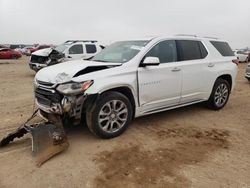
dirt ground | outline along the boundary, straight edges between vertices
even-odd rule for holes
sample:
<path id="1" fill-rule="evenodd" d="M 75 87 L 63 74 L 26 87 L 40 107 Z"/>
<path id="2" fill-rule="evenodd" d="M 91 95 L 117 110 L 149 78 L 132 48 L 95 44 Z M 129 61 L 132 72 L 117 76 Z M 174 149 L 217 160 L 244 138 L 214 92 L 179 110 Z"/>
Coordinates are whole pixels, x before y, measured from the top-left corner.
<path id="1" fill-rule="evenodd" d="M 212 111 L 199 104 L 135 119 L 127 131 L 119 137 L 111 140 L 102 140 L 92 135 L 85 126 L 73 126 L 68 131 L 70 146 L 68 150 L 50 160 L 39 168 L 35 166 L 35 162 L 32 157 L 30 137 L 26 137 L 0 150 L 0 188 L 33 187 L 43 188 L 48 187 L 140 187 L 195 187 L 199 188 L 224 187 L 250 187 L 250 118 L 248 114 L 250 109 L 250 83 L 244 78 L 245 64 L 240 64 L 236 87 L 226 107 L 220 111 Z M 33 80 L 35 73 L 29 69 L 27 56 L 19 60 L 0 60 L 0 137 L 17 127 L 29 117 L 33 110 Z"/>

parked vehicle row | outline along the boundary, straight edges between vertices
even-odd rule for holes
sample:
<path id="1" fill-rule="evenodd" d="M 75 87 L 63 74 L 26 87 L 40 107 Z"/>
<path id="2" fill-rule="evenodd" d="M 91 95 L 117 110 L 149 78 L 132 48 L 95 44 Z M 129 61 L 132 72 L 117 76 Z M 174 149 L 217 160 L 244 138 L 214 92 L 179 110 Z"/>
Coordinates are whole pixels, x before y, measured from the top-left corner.
<path id="1" fill-rule="evenodd" d="M 22 55 L 20 52 L 13 50 L 9 48 L 0 48 L 0 59 L 17 59 L 23 56 Z"/>
<path id="2" fill-rule="evenodd" d="M 41 69 L 48 66 L 67 61 L 77 59 L 87 59 L 91 58 L 98 53 L 104 48 L 103 46 L 99 45 L 97 41 L 79 40 L 69 40 L 64 43 L 55 47 L 43 49 L 32 53 L 31 58 L 29 64 L 30 68 L 36 72 Z"/>
<path id="3" fill-rule="evenodd" d="M 125 131 L 133 118 L 189 105 L 201 102 L 206 102 L 209 107 L 214 110 L 222 109 L 226 104 L 235 85 L 235 81 L 238 70 L 238 61 L 227 42 L 222 40 L 211 38 L 205 38 L 193 36 L 173 36 L 169 37 L 158 37 L 116 42 L 101 51 L 91 59 L 87 60 L 80 59 L 54 65 L 38 71 L 35 77 L 35 93 L 36 103 L 39 109 L 41 116 L 48 118 L 54 115 L 61 118 L 63 122 L 66 121 L 74 123 L 86 123 L 89 128 L 94 134 L 103 138 L 112 138 L 120 135 Z M 69 45 L 61 46 L 68 50 L 63 54 L 70 56 L 81 49 L 87 51 L 85 42 L 79 49 L 79 43 L 76 42 Z"/>
<path id="4" fill-rule="evenodd" d="M 235 55 L 240 62 L 248 62 L 250 59 L 250 51 L 238 50 L 236 50 L 234 51 Z"/>
<path id="5" fill-rule="evenodd" d="M 248 63 L 246 70 L 246 75 L 245 76 L 250 83 L 250 63 Z"/>

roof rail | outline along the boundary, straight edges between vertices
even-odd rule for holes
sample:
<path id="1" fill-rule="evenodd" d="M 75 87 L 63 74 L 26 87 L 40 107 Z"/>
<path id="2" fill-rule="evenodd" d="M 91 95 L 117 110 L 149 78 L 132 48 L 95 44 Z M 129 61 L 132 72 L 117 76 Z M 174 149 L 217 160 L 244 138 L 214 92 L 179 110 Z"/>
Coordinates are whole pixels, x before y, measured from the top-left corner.
<path id="1" fill-rule="evenodd" d="M 204 38 L 216 39 L 220 39 L 219 38 L 215 37 L 204 36 Z"/>
<path id="2" fill-rule="evenodd" d="M 82 42 L 88 42 L 95 43 L 99 41 L 96 40 L 68 40 L 65 42 L 63 43 L 73 42 L 71 43 Z"/>
<path id="3" fill-rule="evenodd" d="M 197 37 L 197 35 L 185 34 L 178 34 L 175 36 L 184 36 Z"/>

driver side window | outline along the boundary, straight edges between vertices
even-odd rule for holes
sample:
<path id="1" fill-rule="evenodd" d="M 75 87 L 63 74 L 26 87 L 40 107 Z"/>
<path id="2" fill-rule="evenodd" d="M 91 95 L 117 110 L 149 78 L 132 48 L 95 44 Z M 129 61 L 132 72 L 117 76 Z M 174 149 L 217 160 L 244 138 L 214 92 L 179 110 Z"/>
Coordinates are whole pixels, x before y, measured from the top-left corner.
<path id="1" fill-rule="evenodd" d="M 145 57 L 158 57 L 160 61 L 160 63 L 164 63 L 175 62 L 177 61 L 177 55 L 176 44 L 174 40 L 166 40 L 168 41 L 163 41 L 157 44 L 147 53 Z"/>

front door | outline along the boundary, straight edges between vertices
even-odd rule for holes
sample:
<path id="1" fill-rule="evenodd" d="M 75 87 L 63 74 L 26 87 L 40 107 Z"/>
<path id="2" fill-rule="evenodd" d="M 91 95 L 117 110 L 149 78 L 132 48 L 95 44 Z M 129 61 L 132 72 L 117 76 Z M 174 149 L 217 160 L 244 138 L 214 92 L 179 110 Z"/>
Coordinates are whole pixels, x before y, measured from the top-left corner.
<path id="1" fill-rule="evenodd" d="M 167 40 L 161 42 L 157 44 L 148 52 L 144 58 L 149 57 L 158 57 L 161 63 L 157 66 L 153 66 L 139 67 L 138 71 L 139 91 L 139 100 L 142 113 L 145 112 L 171 106 L 178 105 L 180 101 L 182 76 L 182 69 L 178 66 L 176 44 L 174 40 Z"/>

